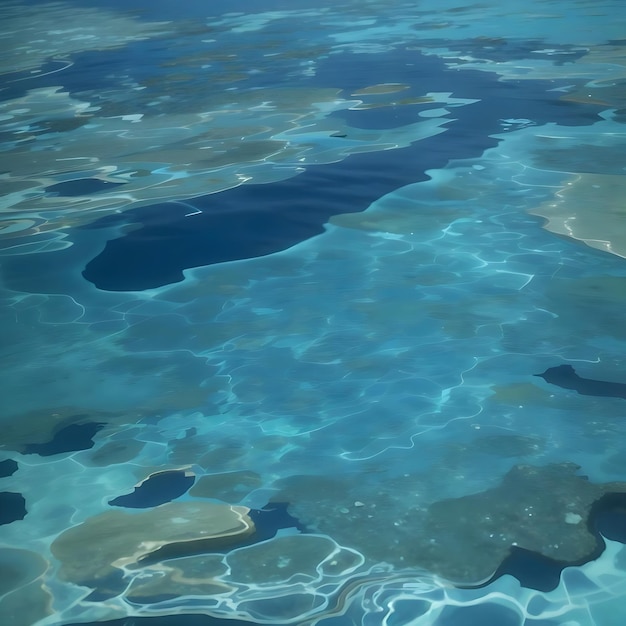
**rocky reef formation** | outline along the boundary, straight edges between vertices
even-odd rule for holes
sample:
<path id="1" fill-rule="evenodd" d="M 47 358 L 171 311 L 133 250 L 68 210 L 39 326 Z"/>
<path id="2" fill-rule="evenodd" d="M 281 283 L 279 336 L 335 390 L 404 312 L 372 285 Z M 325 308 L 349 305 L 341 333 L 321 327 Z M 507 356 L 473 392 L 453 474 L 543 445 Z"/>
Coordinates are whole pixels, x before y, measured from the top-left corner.
<path id="1" fill-rule="evenodd" d="M 590 522 L 592 507 L 608 493 L 626 493 L 626 483 L 595 484 L 577 474 L 579 466 L 570 463 L 543 466 L 515 465 L 505 476 L 499 486 L 474 494 L 442 500 L 423 505 L 411 497 L 409 484 L 402 483 L 403 497 L 399 495 L 399 488 L 375 495 L 350 490 L 342 491 L 340 476 L 331 485 L 328 479 L 311 476 L 292 477 L 284 482 L 280 497 L 295 503 L 290 509 L 306 527 L 328 534 L 343 545 L 358 550 L 369 560 L 385 561 L 399 567 L 423 568 L 460 585 L 479 584 L 490 578 L 515 549 L 522 549 L 548 558 L 559 568 L 597 558 L 603 547 L 602 540 Z M 421 485 L 415 484 L 415 492 L 420 491 Z"/>

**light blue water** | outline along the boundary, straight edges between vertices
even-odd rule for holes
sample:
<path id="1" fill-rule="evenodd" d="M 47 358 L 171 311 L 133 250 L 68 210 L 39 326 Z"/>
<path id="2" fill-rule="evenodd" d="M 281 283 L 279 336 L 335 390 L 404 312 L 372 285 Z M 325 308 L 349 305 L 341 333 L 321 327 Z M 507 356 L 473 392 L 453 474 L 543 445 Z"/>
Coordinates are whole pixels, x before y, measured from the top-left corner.
<path id="1" fill-rule="evenodd" d="M 145 624 L 181 624 L 192 615 L 269 624 L 610 626 L 624 622 L 626 551 L 618 540 L 601 540 L 587 529 L 591 507 L 605 493 L 626 492 L 626 404 L 622 397 L 580 394 L 533 376 L 566 363 L 582 378 L 626 384 L 625 150 L 626 10 L 619 1 L 438 2 L 243 3 L 151 3 L 133 12 L 119 2 L 4 3 L 0 9 L 0 143 L 3 402 L 0 460 L 13 460 L 0 484 L 6 496 L 0 530 L 0 614 L 5 624 L 51 626 L 151 617 Z M 196 482 L 185 494 L 163 485 L 162 505 L 128 509 L 110 504 L 159 471 L 176 471 Z M 549 558 L 558 578 L 550 590 L 541 589 L 541 572 L 491 577 L 515 547 Z M 286 503 L 288 515 L 267 517 L 275 503 Z M 140 558 L 172 542 L 174 553 Z M 214 536 L 239 534 L 225 544 Z"/>

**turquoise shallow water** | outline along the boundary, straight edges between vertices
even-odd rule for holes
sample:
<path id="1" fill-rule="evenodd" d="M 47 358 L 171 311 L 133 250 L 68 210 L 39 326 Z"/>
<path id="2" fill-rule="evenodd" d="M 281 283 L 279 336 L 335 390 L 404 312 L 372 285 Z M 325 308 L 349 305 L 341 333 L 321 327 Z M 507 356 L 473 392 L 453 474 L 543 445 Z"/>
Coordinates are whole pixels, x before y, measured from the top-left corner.
<path id="1" fill-rule="evenodd" d="M 622 624 L 626 599 L 623 503 L 612 504 L 613 528 L 596 523 L 599 503 L 626 491 L 626 405 L 619 385 L 626 382 L 626 228 L 624 224 L 626 13 L 621 2 L 380 2 L 190 4 L 179 10 L 156 2 L 130 11 L 118 2 L 4 3 L 0 9 L 1 265 L 3 394 L 1 438 L 0 614 L 8 625 L 64 626 L 81 623 L 218 624 L 220 619 L 262 624 L 584 626 Z M 569 364 L 578 376 L 556 385 L 534 375 Z M 530 554 L 540 565 L 514 565 L 518 554 Z"/>

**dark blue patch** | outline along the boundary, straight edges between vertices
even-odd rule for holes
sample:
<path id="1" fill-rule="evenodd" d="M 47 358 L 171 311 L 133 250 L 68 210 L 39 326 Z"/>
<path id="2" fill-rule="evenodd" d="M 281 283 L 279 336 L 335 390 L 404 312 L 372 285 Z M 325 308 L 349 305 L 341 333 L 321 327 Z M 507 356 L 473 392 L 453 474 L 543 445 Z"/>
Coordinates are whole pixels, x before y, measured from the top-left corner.
<path id="1" fill-rule="evenodd" d="M 21 493 L 5 492 L 0 492 L 0 525 L 5 525 L 24 518 L 27 512 L 25 505 L 25 500 Z"/>
<path id="2" fill-rule="evenodd" d="M 89 195 L 114 189 L 116 187 L 125 185 L 123 183 L 117 183 L 100 180 L 100 179 L 87 178 L 85 179 L 76 179 L 55 184 L 45 188 L 45 192 L 51 194 L 70 197 L 84 195 Z"/>
<path id="3" fill-rule="evenodd" d="M 544 373 L 534 375 L 542 378 L 547 382 L 565 389 L 573 390 L 582 395 L 608 397 L 613 397 L 626 399 L 626 384 L 585 378 L 579 376 L 571 365 L 564 364 L 559 366 L 547 369 Z"/>
<path id="4" fill-rule="evenodd" d="M 174 203 L 166 203 L 139 208 L 120 215 L 117 219 L 142 226 L 121 237 L 108 241 L 103 251 L 86 265 L 83 276 L 102 290 L 123 291 L 144 290 L 183 280 L 183 269 L 264 256 L 283 250 L 324 231 L 324 225 L 333 214 L 365 209 L 372 201 L 406 182 L 409 168 L 412 180 L 427 178 L 418 169 L 412 170 L 402 157 L 403 150 L 387 151 L 387 171 L 381 175 L 380 157 L 374 153 L 351 157 L 342 163 L 313 167 L 293 178 L 267 185 L 243 185 L 229 191 L 194 199 L 192 208 Z M 110 227 L 115 216 L 97 222 L 91 226 Z M 195 209 L 202 213 L 184 217 Z"/>
<path id="5" fill-rule="evenodd" d="M 175 499 L 183 495 L 194 484 L 195 476 L 187 476 L 183 470 L 158 472 L 151 476 L 129 494 L 117 497 L 109 502 L 110 505 L 128 508 L 151 508 Z"/>
<path id="6" fill-rule="evenodd" d="M 16 461 L 11 459 L 7 459 L 0 462 L 0 478 L 8 477 L 15 473 L 18 469 L 18 465 Z"/>
<path id="7" fill-rule="evenodd" d="M 253 543 L 267 540 L 275 536 L 278 530 L 292 528 L 297 530 L 302 533 L 306 533 L 307 529 L 298 519 L 289 514 L 288 509 L 288 503 L 282 502 L 271 502 L 261 509 L 252 509 L 249 514 L 255 525 L 255 533 L 252 535 Z"/>
<path id="8" fill-rule="evenodd" d="M 593 504 L 590 516 L 591 523 L 590 525 L 593 531 L 612 541 L 616 541 L 626 544 L 626 493 L 608 493 Z"/>
<path id="9" fill-rule="evenodd" d="M 395 50 L 383 55 L 376 55 L 377 62 L 364 63 L 359 55 L 342 53 L 320 61 L 317 75 L 308 82 L 320 86 L 342 85 L 348 93 L 357 88 L 381 82 L 411 82 L 414 86 L 402 95 L 409 96 L 454 89 L 454 96 L 480 100 L 473 104 L 450 109 L 454 117 L 445 133 L 422 140 L 406 148 L 352 155 L 342 162 L 315 166 L 288 180 L 262 185 L 248 184 L 226 191 L 197 198 L 182 205 L 170 202 L 140 208 L 96 221 L 90 228 L 110 228 L 115 225 L 134 225 L 130 232 L 108 241 L 103 251 L 86 265 L 83 276 L 101 289 L 111 291 L 134 291 L 154 288 L 183 280 L 184 269 L 268 255 L 283 250 L 324 231 L 324 225 L 332 215 L 365 210 L 375 200 L 399 187 L 428 179 L 425 171 L 444 167 L 450 160 L 475 157 L 498 143 L 491 135 L 501 131 L 502 118 L 525 118 L 536 124 L 556 122 L 562 125 L 591 124 L 597 117 L 598 107 L 560 101 L 557 94 L 545 91 L 557 84 L 553 81 L 501 81 L 486 72 L 449 70 L 440 59 L 409 50 Z M 364 128 L 391 128 L 418 121 L 421 107 L 408 105 L 360 111 L 337 112 L 350 126 Z"/>
<path id="10" fill-rule="evenodd" d="M 87 423 L 83 424 L 72 424 L 61 429 L 56 433 L 51 441 L 43 444 L 27 444 L 23 447 L 22 454 L 37 454 L 41 456 L 49 456 L 62 453 L 71 452 L 89 449 L 93 447 L 94 443 L 92 439 L 95 435 L 105 424 L 103 423 Z"/>
<path id="11" fill-rule="evenodd" d="M 571 564 L 554 560 L 535 552 L 513 546 L 509 554 L 502 563 L 491 580 L 496 579 L 505 574 L 515 577 L 523 587 L 547 592 L 555 589 L 559 585 L 561 572 L 566 566 Z M 598 558 L 595 554 L 593 558 Z"/>
<path id="12" fill-rule="evenodd" d="M 605 494 L 593 503 L 589 513 L 588 522 L 588 528 L 593 534 L 596 539 L 596 546 L 583 558 L 574 562 L 558 561 L 528 550 L 513 546 L 509 553 L 490 580 L 478 587 L 485 587 L 501 576 L 506 575 L 514 576 L 520 583 L 524 587 L 544 592 L 549 592 L 553 590 L 559 585 L 561 573 L 566 567 L 579 566 L 599 558 L 606 546 L 603 537 L 626 544 L 626 493 L 613 492 Z"/>
<path id="13" fill-rule="evenodd" d="M 411 83 L 411 87 L 397 97 L 418 97 L 430 92 L 451 92 L 456 97 L 479 100 L 474 104 L 450 108 L 448 131 L 405 148 L 353 155 L 338 163 L 313 166 L 292 179 L 264 185 L 248 185 L 187 201 L 185 205 L 169 202 L 142 207 L 96 221 L 90 233 L 87 229 L 72 229 L 72 246 L 61 251 L 6 258 L 4 268 L 7 287 L 31 292 L 68 293 L 68 268 L 85 267 L 83 276 L 105 291 L 127 291 L 147 289 L 181 281 L 184 269 L 273 254 L 323 232 L 325 224 L 332 215 L 365 210 L 372 202 L 399 187 L 428 179 L 425 171 L 444 167 L 451 159 L 475 158 L 498 143 L 491 135 L 502 131 L 502 118 L 525 118 L 536 124 L 555 122 L 562 125 L 590 124 L 597 119 L 598 106 L 560 101 L 558 93 L 547 91 L 563 85 L 562 81 L 502 81 L 487 72 L 449 69 L 441 59 L 404 48 L 377 55 L 335 54 L 319 60 L 316 76 L 299 80 L 300 86 L 343 87 L 346 95 L 363 86 L 385 82 Z M 168 59 L 167 42 L 157 40 L 134 43 L 122 50 L 86 53 L 76 58 L 73 67 L 62 73 L 65 88 L 71 91 L 90 87 L 83 82 L 97 79 L 99 89 L 104 79 L 100 68 L 108 67 L 114 84 L 118 72 L 129 70 L 135 78 L 159 83 L 158 74 Z M 419 120 L 420 104 L 356 111 L 341 111 L 333 114 L 355 128 L 391 128 Z M 275 86 L 285 80 L 284 68 L 274 67 L 271 74 L 253 75 L 245 85 Z M 196 98 L 171 98 L 177 108 L 196 104 Z M 94 249 L 103 251 L 93 259 Z M 196 210 L 202 213 L 185 217 Z"/>

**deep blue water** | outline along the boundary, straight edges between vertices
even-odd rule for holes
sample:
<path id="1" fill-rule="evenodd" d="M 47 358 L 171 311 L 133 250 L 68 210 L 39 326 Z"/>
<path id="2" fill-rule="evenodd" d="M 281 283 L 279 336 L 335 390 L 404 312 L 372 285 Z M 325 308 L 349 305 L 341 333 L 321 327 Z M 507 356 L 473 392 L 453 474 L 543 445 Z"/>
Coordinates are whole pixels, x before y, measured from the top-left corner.
<path id="1" fill-rule="evenodd" d="M 621 322 L 626 301 L 626 239 L 620 199 L 625 192 L 623 67 L 626 15 L 618 0 L 470 5 L 462 2 L 351 2 L 170 1 L 16 2 L 0 7 L 6 47 L 0 78 L 2 356 L 5 383 L 0 444 L 0 570 L 0 622 L 23 626 L 117 625 L 318 624 L 326 626 L 606 625 L 622 619 L 624 602 L 626 337 Z"/>
<path id="2" fill-rule="evenodd" d="M 105 425 L 101 423 L 84 423 L 82 424 L 71 424 L 59 430 L 49 442 L 43 443 L 32 443 L 26 444 L 23 448 L 23 454 L 37 454 L 41 456 L 50 456 L 66 452 L 89 449 L 94 445 L 92 439 L 98 431 Z"/>
<path id="3" fill-rule="evenodd" d="M 194 482 L 194 476 L 188 476 L 182 471 L 171 471 L 169 472 L 162 472 L 155 474 L 150 477 L 139 486 L 134 488 L 132 493 L 116 497 L 108 503 L 112 506 L 116 506 L 130 508 L 147 508 L 154 507 L 174 499 L 186 493 Z"/>
<path id="4" fill-rule="evenodd" d="M 498 142 L 490 136 L 499 130 L 501 119 L 524 118 L 537 125 L 552 121 L 564 125 L 585 125 L 596 119 L 600 106 L 565 103 L 559 99 L 559 93 L 546 91 L 564 85 L 566 81 L 503 83 L 483 72 L 447 70 L 441 60 L 408 50 L 395 50 L 378 58 L 375 64 L 362 65 L 353 55 L 343 53 L 321 63 L 311 84 L 320 87 L 341 86 L 348 93 L 361 85 L 388 82 L 408 82 L 414 85 L 406 97 L 429 91 L 445 91 L 454 79 L 456 95 L 480 101 L 454 110 L 454 121 L 445 133 L 404 148 L 382 152 L 352 155 L 342 162 L 314 166 L 286 181 L 259 186 L 249 185 L 184 201 L 180 205 L 170 202 L 132 210 L 120 215 L 109 215 L 86 226 L 90 229 L 134 225 L 129 233 L 109 239 L 103 251 L 86 265 L 84 276 L 99 288 L 114 291 L 138 291 L 181 281 L 184 269 L 262 256 L 283 250 L 324 231 L 324 225 L 333 214 L 365 210 L 374 200 L 404 185 L 427 180 L 426 170 L 443 168 L 451 160 L 475 157 Z M 380 129 L 399 127 L 419 120 L 420 106 L 338 112 L 348 125 L 355 128 Z M 97 193 L 112 183 L 68 181 L 47 188 L 48 192 L 69 196 L 85 193 Z M 20 258 L 18 272 L 30 281 L 38 277 L 49 285 L 45 271 L 35 265 L 24 268 L 24 261 Z M 78 59 L 73 69 L 77 81 L 94 75 L 93 60 Z M 135 66 L 125 50 L 112 53 L 99 63 L 115 68 L 117 58 Z M 66 88 L 79 91 L 93 86 L 73 82 L 71 74 Z M 44 254 L 32 259 L 33 264 L 49 265 L 49 257 Z M 30 282 L 30 289 L 42 288 Z M 76 245 L 81 244 L 79 232 Z"/>

